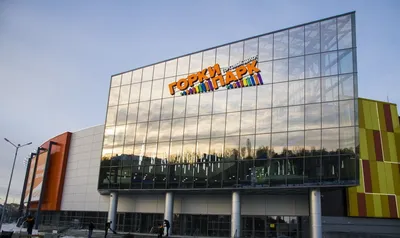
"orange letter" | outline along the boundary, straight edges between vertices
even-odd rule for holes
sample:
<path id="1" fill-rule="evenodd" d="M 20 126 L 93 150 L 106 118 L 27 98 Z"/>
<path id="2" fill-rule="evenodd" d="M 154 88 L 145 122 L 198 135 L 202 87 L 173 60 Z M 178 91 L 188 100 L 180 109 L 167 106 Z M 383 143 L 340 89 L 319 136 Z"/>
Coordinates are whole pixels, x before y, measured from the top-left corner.
<path id="1" fill-rule="evenodd" d="M 189 85 L 192 87 L 197 80 L 198 79 L 196 74 L 193 74 L 188 77 Z"/>
<path id="2" fill-rule="evenodd" d="M 232 71 L 227 71 L 225 77 L 225 83 L 228 84 L 232 82 L 237 80 L 236 76 L 234 75 Z"/>
<path id="3" fill-rule="evenodd" d="M 175 82 L 171 83 L 169 85 L 169 90 L 171 95 L 174 95 L 175 93 L 174 87 L 175 87 L 177 83 Z"/>
<path id="4" fill-rule="evenodd" d="M 222 87 L 226 85 L 225 84 L 224 79 L 222 75 L 218 75 L 220 76 L 217 76 L 213 78 L 212 77 L 212 81 L 214 89 L 218 89 L 219 87 L 217 81 L 220 81 L 220 84 Z"/>
<path id="5" fill-rule="evenodd" d="M 256 67 L 257 61 L 255 60 L 250 63 L 246 65 L 248 72 L 250 75 L 254 73 L 257 73 L 261 71 L 257 68 Z"/>
<path id="6" fill-rule="evenodd" d="M 236 68 L 236 70 L 237 78 L 240 79 L 247 73 L 247 68 L 244 66 L 240 66 Z"/>
<path id="7" fill-rule="evenodd" d="M 184 78 L 180 79 L 177 83 L 177 86 L 179 90 L 186 90 L 188 88 L 189 84 L 186 78 Z"/>
<path id="8" fill-rule="evenodd" d="M 203 81 L 203 80 L 207 80 L 209 78 L 206 76 L 207 70 L 208 69 L 203 69 L 203 70 L 197 73 L 197 77 L 200 83 L 204 82 Z"/>
<path id="9" fill-rule="evenodd" d="M 221 75 L 221 72 L 219 64 L 216 64 L 212 67 L 208 67 L 208 71 L 209 71 L 210 78 L 212 78 L 216 75 L 215 74 Z"/>

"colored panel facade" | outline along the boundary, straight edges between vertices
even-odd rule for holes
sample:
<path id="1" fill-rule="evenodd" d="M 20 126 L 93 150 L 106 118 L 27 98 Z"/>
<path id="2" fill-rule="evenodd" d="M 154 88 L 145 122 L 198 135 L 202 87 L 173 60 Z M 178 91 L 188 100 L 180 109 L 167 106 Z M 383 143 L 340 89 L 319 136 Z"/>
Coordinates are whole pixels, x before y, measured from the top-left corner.
<path id="1" fill-rule="evenodd" d="M 396 105 L 384 102 L 374 101 L 366 99 L 359 99 L 358 103 L 359 109 L 360 169 L 360 186 L 349 188 L 347 192 L 348 196 L 348 216 L 388 218 L 400 218 L 400 212 L 399 204 L 400 200 L 400 148 L 400 131 L 398 113 Z"/>

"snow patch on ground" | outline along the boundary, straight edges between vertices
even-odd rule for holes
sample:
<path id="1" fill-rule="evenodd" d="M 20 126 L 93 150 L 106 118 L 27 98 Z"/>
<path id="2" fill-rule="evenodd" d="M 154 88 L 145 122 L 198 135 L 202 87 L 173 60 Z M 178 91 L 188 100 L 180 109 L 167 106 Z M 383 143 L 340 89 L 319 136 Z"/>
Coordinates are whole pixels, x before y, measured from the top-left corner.
<path id="1" fill-rule="evenodd" d="M 14 223 L 9 223 L 7 224 L 2 224 L 2 230 L 5 231 L 13 231 L 15 233 L 25 232 L 28 230 L 25 228 L 15 226 L 18 224 Z M 38 234 L 38 230 L 33 230 L 33 235 L 34 235 Z"/>

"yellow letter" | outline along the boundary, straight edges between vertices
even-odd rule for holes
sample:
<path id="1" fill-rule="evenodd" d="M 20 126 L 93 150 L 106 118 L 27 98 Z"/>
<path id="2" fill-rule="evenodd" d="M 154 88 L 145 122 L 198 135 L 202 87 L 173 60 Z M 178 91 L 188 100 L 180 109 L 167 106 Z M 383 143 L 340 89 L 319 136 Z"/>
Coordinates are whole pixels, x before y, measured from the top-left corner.
<path id="1" fill-rule="evenodd" d="M 209 78 L 206 76 L 207 70 L 208 69 L 203 69 L 203 70 L 197 73 L 197 77 L 200 83 L 204 82 L 203 81 L 203 80 L 207 80 Z"/>
<path id="2" fill-rule="evenodd" d="M 208 67 L 208 71 L 209 71 L 210 78 L 213 78 L 216 74 L 221 75 L 221 72 L 219 64 L 216 64 L 212 67 Z"/>
<path id="3" fill-rule="evenodd" d="M 186 78 L 183 78 L 178 81 L 177 86 L 179 90 L 186 90 L 188 88 L 189 84 Z"/>
<path id="4" fill-rule="evenodd" d="M 234 75 L 232 71 L 227 71 L 225 77 L 225 83 L 228 84 L 232 82 L 237 80 L 236 76 Z"/>
<path id="5" fill-rule="evenodd" d="M 212 81 L 214 89 L 218 89 L 219 87 L 217 81 L 220 81 L 220 84 L 222 87 L 226 85 L 225 84 L 224 79 L 222 75 L 219 75 L 217 76 L 213 78 L 212 77 Z"/>
<path id="6" fill-rule="evenodd" d="M 171 83 L 169 85 L 169 90 L 171 95 L 174 95 L 175 93 L 174 87 L 175 87 L 177 83 L 175 82 Z"/>
<path id="7" fill-rule="evenodd" d="M 240 66 L 236 68 L 236 70 L 237 78 L 240 79 L 247 73 L 247 68 L 244 66 Z"/>
<path id="8" fill-rule="evenodd" d="M 261 71 L 257 68 L 256 67 L 257 61 L 255 60 L 250 63 L 246 65 L 248 72 L 250 75 L 254 73 L 260 72 Z"/>
<path id="9" fill-rule="evenodd" d="M 197 80 L 198 79 L 196 74 L 193 74 L 188 77 L 189 85 L 192 87 Z"/>

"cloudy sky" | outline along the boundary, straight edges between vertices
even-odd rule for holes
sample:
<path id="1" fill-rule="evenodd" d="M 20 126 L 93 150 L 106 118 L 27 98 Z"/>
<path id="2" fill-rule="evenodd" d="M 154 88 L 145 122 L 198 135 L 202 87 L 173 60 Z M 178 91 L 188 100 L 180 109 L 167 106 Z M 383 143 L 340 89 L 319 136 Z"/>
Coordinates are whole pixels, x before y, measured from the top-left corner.
<path id="1" fill-rule="evenodd" d="M 389 98 L 391 102 L 400 103 L 399 87 L 397 70 L 399 66 L 398 58 L 400 51 L 398 24 L 400 20 L 400 1 L 350 1 L 346 0 L 332 1 L 213 1 L 138 1 L 84 1 L 74 0 L 68 1 L 40 0 L 36 1 L 0 0 L 0 138 L 6 137 L 15 143 L 23 143 L 32 141 L 33 145 L 22 149 L 19 154 L 11 190 L 11 201 L 19 202 L 25 171 L 23 160 L 34 149 L 50 138 L 66 131 L 73 131 L 100 124 L 104 122 L 110 75 L 173 57 L 236 40 L 356 10 L 359 91 L 359 96 L 385 101 Z M 2 139 L 0 143 L 0 202 L 4 199 L 12 164 L 14 148 Z"/>

